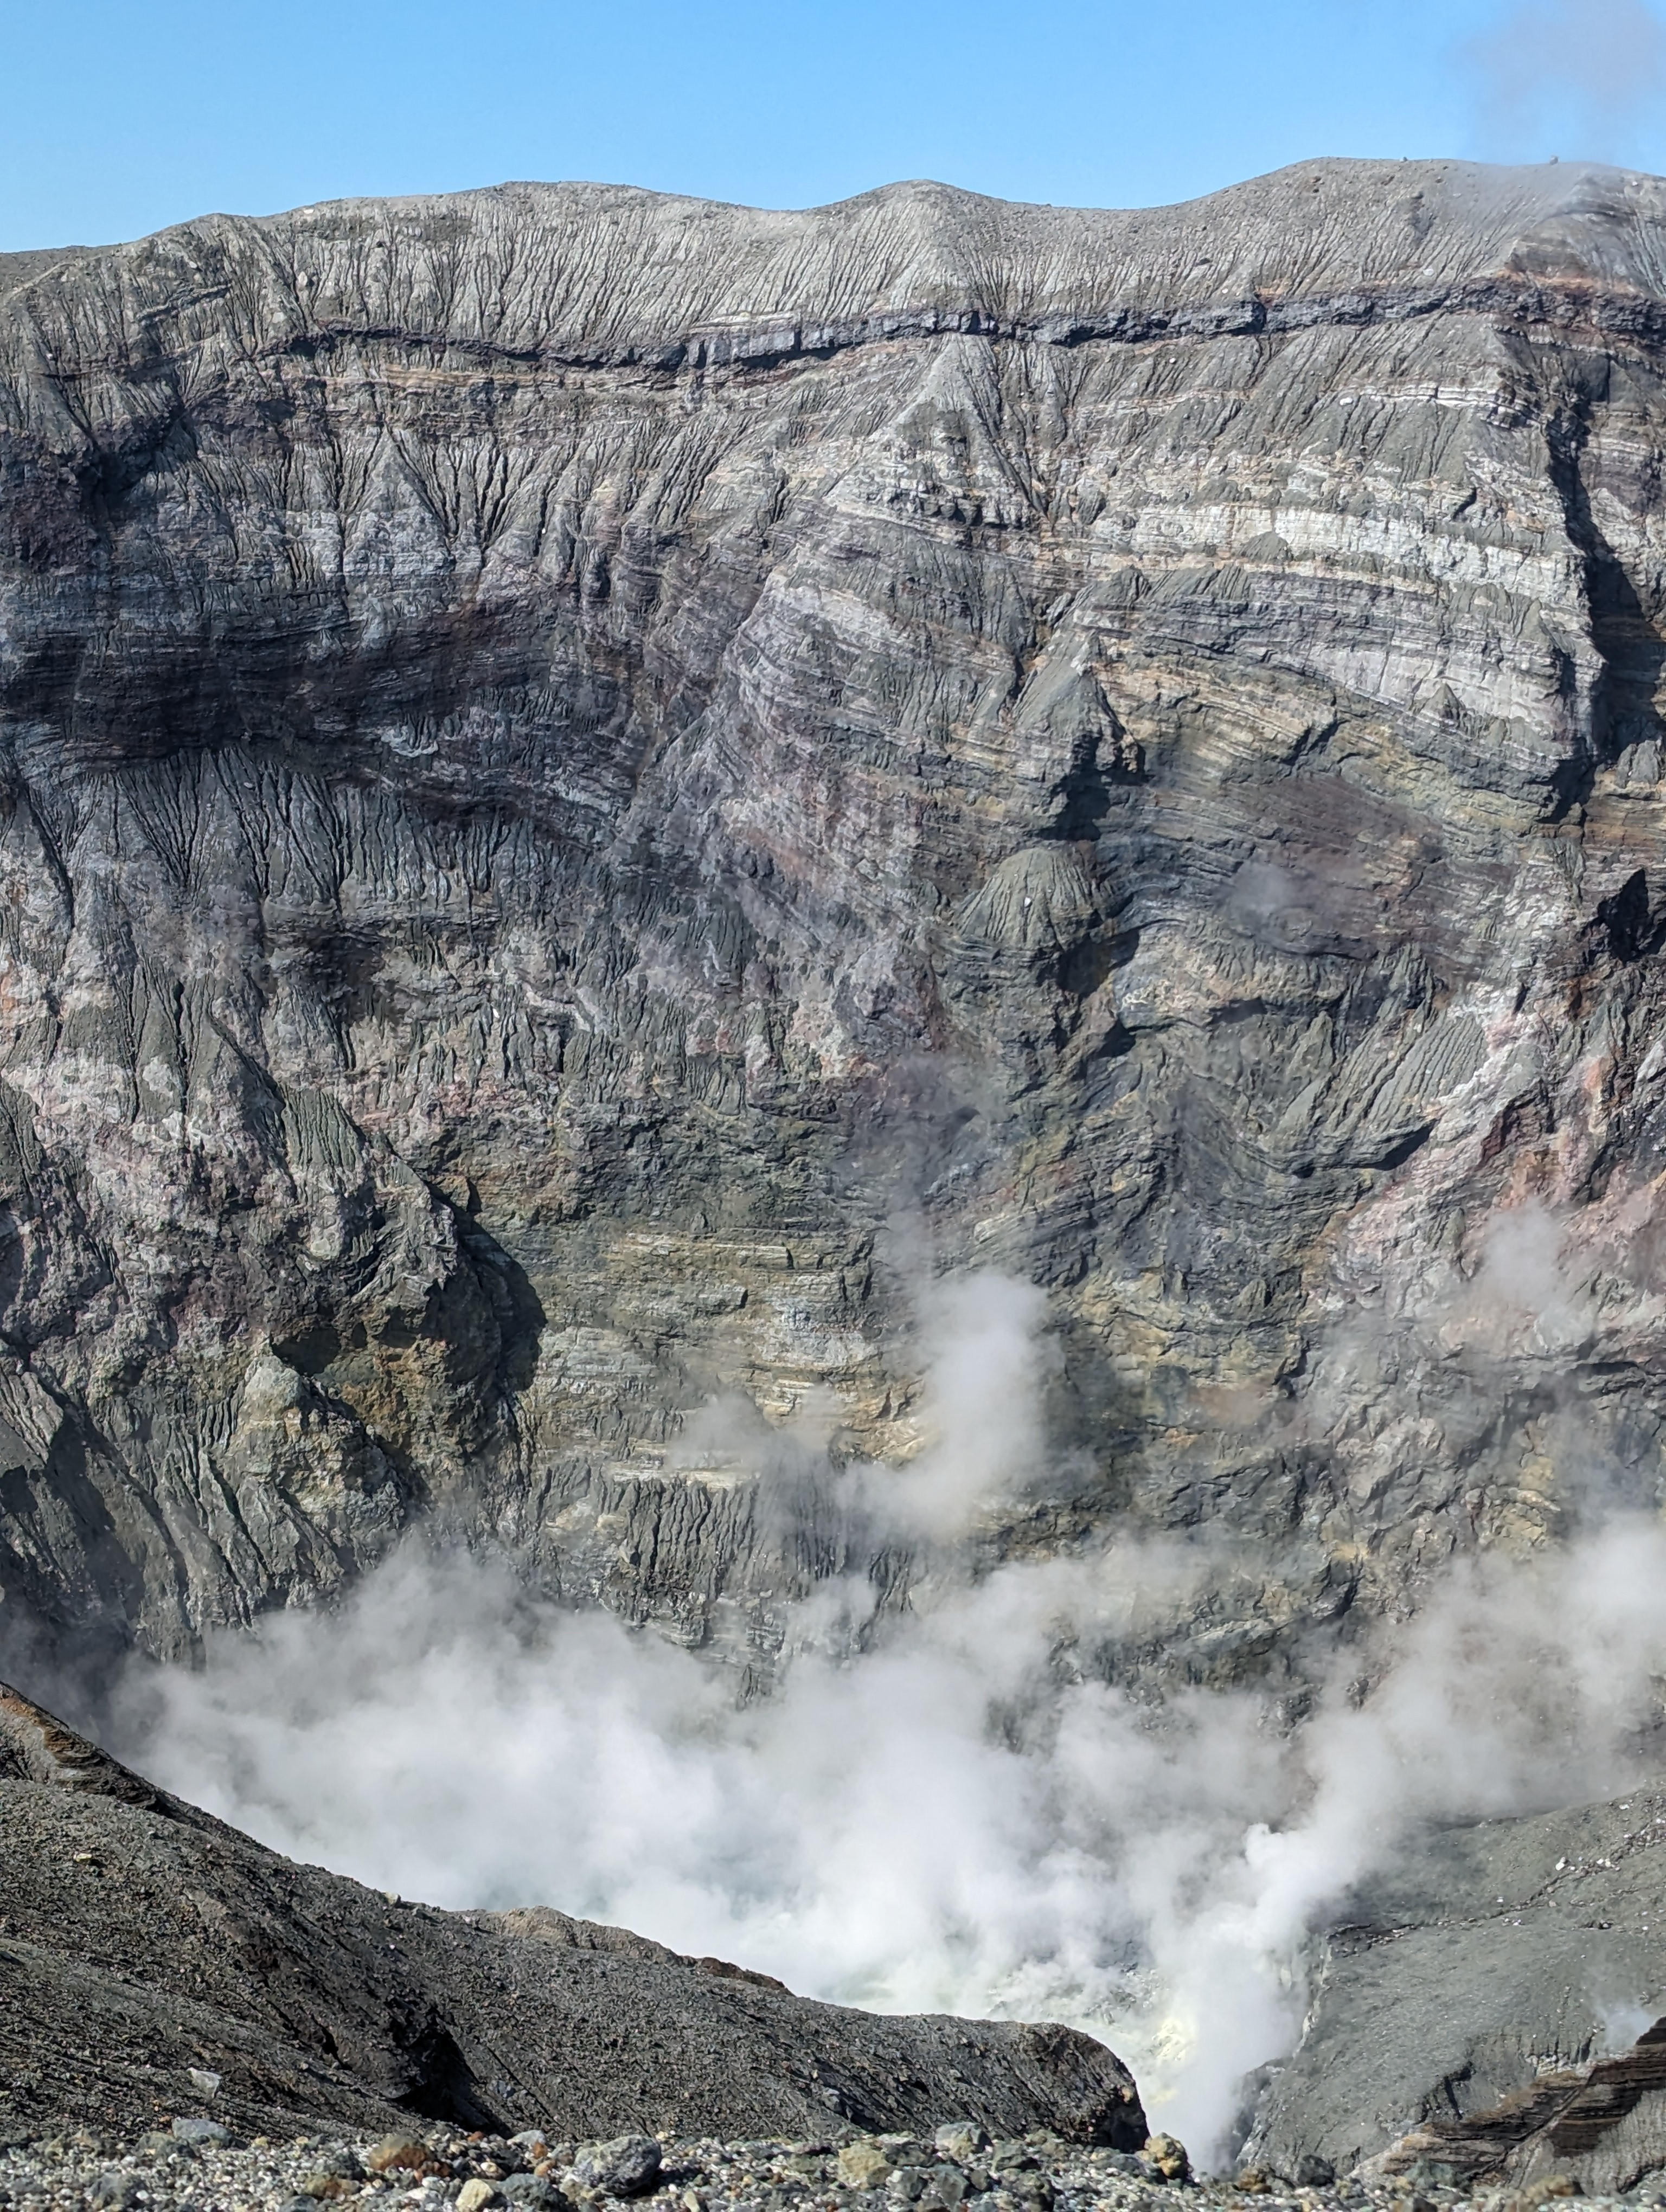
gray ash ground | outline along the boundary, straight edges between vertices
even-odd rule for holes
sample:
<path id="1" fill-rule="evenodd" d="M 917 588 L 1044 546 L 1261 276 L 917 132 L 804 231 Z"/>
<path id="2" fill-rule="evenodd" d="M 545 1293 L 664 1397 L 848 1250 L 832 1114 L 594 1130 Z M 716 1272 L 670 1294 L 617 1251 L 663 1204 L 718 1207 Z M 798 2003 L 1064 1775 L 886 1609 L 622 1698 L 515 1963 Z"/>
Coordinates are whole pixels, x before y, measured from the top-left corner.
<path id="1" fill-rule="evenodd" d="M 1529 2212 L 1560 2188 L 1476 2194 L 1408 2181 L 1298 2187 L 1270 2176 L 1213 2181 L 1161 2172 L 1177 2160 L 1069 2144 L 1045 2134 L 993 2144 L 945 2129 L 940 2143 L 891 2136 L 830 2143 L 629 2138 L 609 2144 L 551 2143 L 535 2133 L 508 2141 L 436 2129 L 378 2142 L 323 2135 L 239 2144 L 208 2123 L 175 2123 L 198 2141 L 154 2131 L 129 2142 L 86 2130 L 0 2151 L 0 2208 L 55 2212 L 313 2212 L 353 2201 L 426 2212 L 1173 2212 L 1237 2204 L 1258 2212 L 1426 2212 L 1471 2201 L 1484 2212 Z M 1666 2179 L 1591 2204 L 1666 2205 Z"/>

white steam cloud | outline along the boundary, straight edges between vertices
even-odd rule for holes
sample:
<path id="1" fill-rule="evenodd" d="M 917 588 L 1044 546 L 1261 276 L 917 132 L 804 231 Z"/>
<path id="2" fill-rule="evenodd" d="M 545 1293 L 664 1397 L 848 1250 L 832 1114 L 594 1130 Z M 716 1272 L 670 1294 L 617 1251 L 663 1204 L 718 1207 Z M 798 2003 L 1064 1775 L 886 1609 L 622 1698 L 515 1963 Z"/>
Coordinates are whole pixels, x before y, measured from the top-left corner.
<path id="1" fill-rule="evenodd" d="M 1519 0 L 1492 30 L 1469 44 L 1465 53 L 1475 82 L 1481 134 L 1488 152 L 1507 160 L 1540 159 L 1555 152 L 1575 158 L 1619 161 L 1638 157 L 1640 132 L 1657 116 L 1666 82 L 1666 24 L 1645 0 Z"/>
<path id="2" fill-rule="evenodd" d="M 875 1619 L 873 1590 L 859 1577 L 822 1587 L 795 1614 L 776 1693 L 741 1705 L 724 1670 L 603 1614 L 564 1613 L 529 1600 L 502 1565 L 405 1553 L 332 1615 L 287 1614 L 211 1648 L 204 1668 L 131 1677 L 122 1748 L 160 1780 L 294 1855 L 453 1907 L 549 1903 L 775 1973 L 800 1991 L 876 2008 L 1068 2019 L 1104 2037 L 1134 2066 L 1152 2118 L 1211 2161 L 1230 2156 L 1243 2077 L 1293 2044 L 1302 2009 L 1298 1955 L 1310 1925 L 1422 1821 L 1547 1805 L 1625 1787 L 1636 1774 L 1666 1657 L 1666 1534 L 1636 1517 L 1536 1564 L 1482 1561 L 1454 1571 L 1414 1622 L 1333 1654 L 1330 1688 L 1292 1731 L 1268 1694 L 1182 1690 L 1156 1709 L 1095 1673 L 1097 1649 L 1146 1645 L 1223 1583 L 1225 1562 L 1202 1543 L 1112 1541 L 1094 1558 L 1008 1565 L 975 1582 L 944 1549 L 915 1612 Z M 1041 1299 L 1026 1287 L 986 1277 L 946 1290 L 927 1317 L 939 1437 L 903 1474 L 856 1468 L 842 1478 L 853 1510 L 948 1546 L 994 1494 L 1018 1492 L 1038 1459 Z M 1616 2011 L 1657 1992 L 1593 1992 Z"/>

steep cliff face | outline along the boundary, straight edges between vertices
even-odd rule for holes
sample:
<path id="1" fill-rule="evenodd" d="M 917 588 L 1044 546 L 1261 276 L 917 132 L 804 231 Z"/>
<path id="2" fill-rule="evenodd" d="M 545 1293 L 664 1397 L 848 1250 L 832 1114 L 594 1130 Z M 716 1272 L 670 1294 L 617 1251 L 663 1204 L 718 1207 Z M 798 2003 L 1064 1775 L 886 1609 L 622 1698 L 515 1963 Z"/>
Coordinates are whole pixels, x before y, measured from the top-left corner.
<path id="1" fill-rule="evenodd" d="M 349 1577 L 424 1516 L 514 1548 L 543 1582 L 740 1651 L 769 1647 L 779 1601 L 836 1568 L 904 1588 L 909 1563 L 814 1505 L 778 1510 L 763 1449 L 702 1454 L 687 1415 L 739 1393 L 771 1424 L 813 1406 L 836 1456 L 902 1460 L 920 1441 L 909 1269 L 989 1267 L 1043 1285 L 1060 1345 L 1044 1478 L 983 1540 L 1045 1548 L 1119 1528 L 1209 1529 L 1234 1563 L 1213 1612 L 1176 1625 L 1170 1657 L 1202 1679 L 1271 1663 L 1350 1601 L 1378 1607 L 1454 1545 L 1527 1540 L 1563 1524 L 1592 1465 L 1653 1494 L 1662 1425 L 1662 761 L 1666 184 L 1610 171 L 1317 162 L 1178 210 L 1110 215 L 1008 206 L 923 185 L 787 216 L 570 185 L 204 220 L 131 246 L 9 261 L 0 311 L 0 1166 L 3 1612 L 161 1650 Z"/>

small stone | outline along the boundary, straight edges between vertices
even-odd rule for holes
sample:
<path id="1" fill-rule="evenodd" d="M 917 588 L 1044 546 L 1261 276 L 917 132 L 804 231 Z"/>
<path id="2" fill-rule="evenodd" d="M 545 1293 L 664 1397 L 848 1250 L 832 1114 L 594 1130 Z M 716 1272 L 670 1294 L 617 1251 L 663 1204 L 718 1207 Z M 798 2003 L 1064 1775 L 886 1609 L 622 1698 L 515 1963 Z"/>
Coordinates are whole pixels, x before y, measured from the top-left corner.
<path id="1" fill-rule="evenodd" d="M 969 2164 L 989 2143 L 986 2131 L 974 2120 L 957 2120 L 945 2123 L 937 2128 L 934 2137 L 934 2147 L 946 2157 L 963 2166 Z"/>
<path id="2" fill-rule="evenodd" d="M 873 2138 L 864 2138 L 840 2148 L 837 2158 L 838 2180 L 846 2188 L 866 2190 L 879 2185 L 891 2169 L 891 2155 Z"/>
<path id="3" fill-rule="evenodd" d="M 187 2069 L 188 2078 L 201 2095 L 210 2099 L 217 2093 L 222 2084 L 222 2075 L 217 2072 L 194 2067 Z"/>
<path id="4" fill-rule="evenodd" d="M 501 2185 L 502 2197 L 514 2207 L 526 2208 L 526 2212 L 545 2212 L 545 2209 L 554 2204 L 557 2192 L 549 2179 L 535 2172 L 514 2173 L 506 2178 Z"/>
<path id="5" fill-rule="evenodd" d="M 485 2208 L 499 2203 L 502 2200 L 497 2188 L 490 2179 L 477 2176 L 464 2182 L 456 2200 L 457 2212 L 485 2212 Z"/>
<path id="6" fill-rule="evenodd" d="M 583 2147 L 574 2162 L 573 2175 L 580 2185 L 623 2198 L 648 2193 L 658 2185 L 662 2164 L 662 2147 L 654 2136 L 627 2136 Z"/>
<path id="7" fill-rule="evenodd" d="M 180 2116 L 173 2119 L 171 2133 L 175 2142 L 218 2147 L 229 2142 L 229 2130 L 223 2124 L 204 2116 Z"/>
<path id="8" fill-rule="evenodd" d="M 939 2163 L 928 2170 L 925 2177 L 925 2185 L 920 2201 L 928 2212 L 954 2212 L 968 2194 L 968 2179 L 957 2164 Z"/>
<path id="9" fill-rule="evenodd" d="M 1166 2134 L 1157 2134 L 1147 2139 L 1143 2154 L 1164 2182 L 1184 2182 L 1190 2178 L 1189 2159 L 1184 2147 L 1177 2138 Z"/>
<path id="10" fill-rule="evenodd" d="M 1246 2167 L 1236 2175 L 1232 2186 L 1240 2193 L 1256 2195 L 1270 2193 L 1271 2179 L 1265 2170 L 1256 2167 Z"/>
<path id="11" fill-rule="evenodd" d="M 137 2202 L 143 2185 L 137 2175 L 112 2169 L 100 2174 L 94 2183 L 90 2194 L 93 2204 L 110 2208 L 112 2212 L 129 2212 Z"/>
<path id="12" fill-rule="evenodd" d="M 372 2173 L 384 2173 L 395 2171 L 424 2172 L 435 2164 L 429 2146 L 419 2138 L 409 2135 L 395 2133 L 382 2137 L 366 2155 L 364 2164 Z"/>

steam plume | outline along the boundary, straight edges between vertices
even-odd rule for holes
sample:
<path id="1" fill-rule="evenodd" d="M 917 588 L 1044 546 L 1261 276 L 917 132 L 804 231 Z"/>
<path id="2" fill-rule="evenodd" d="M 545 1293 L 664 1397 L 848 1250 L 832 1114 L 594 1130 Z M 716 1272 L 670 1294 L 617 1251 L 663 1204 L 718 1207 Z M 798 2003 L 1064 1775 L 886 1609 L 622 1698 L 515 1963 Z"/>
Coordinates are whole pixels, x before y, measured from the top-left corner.
<path id="1" fill-rule="evenodd" d="M 1644 0 L 1518 0 L 1494 28 L 1469 45 L 1466 55 L 1474 77 L 1481 134 L 1488 151 L 1505 160 L 1533 159 L 1557 151 L 1579 158 L 1619 161 L 1636 155 L 1639 131 L 1666 86 L 1666 25 Z"/>
<path id="2" fill-rule="evenodd" d="M 1524 1565 L 1487 1560 L 1455 1569 L 1414 1622 L 1316 1657 L 1322 1693 L 1293 1731 L 1264 1692 L 1181 1690 L 1158 1711 L 1104 1678 L 1096 1650 L 1148 1645 L 1190 1620 L 1230 1564 L 1203 1542 L 1111 1540 L 1096 1557 L 1007 1565 L 977 1582 L 953 1568 L 952 1540 L 993 1488 L 1009 1492 L 1040 1460 L 1038 1298 L 1023 1287 L 989 1279 L 962 1285 L 937 1315 L 939 1356 L 931 1384 L 944 1432 L 907 1475 L 854 1470 L 852 1510 L 944 1546 L 918 1611 L 879 1620 L 863 1577 L 823 1587 L 800 1612 L 776 1694 L 742 1705 L 718 1668 L 601 1613 L 566 1613 L 529 1600 L 502 1564 L 405 1553 L 333 1615 L 285 1615 L 211 1647 L 204 1668 L 132 1674 L 119 1748 L 161 1780 L 293 1854 L 450 1906 L 548 1903 L 773 1972 L 802 1991 L 881 2008 L 1066 2018 L 1105 2037 L 1135 2066 L 1151 2113 L 1213 2162 L 1229 2158 L 1242 2077 L 1292 2045 L 1302 2010 L 1298 1957 L 1308 1927 L 1422 1821 L 1539 1807 L 1626 1787 L 1646 1760 L 1665 1649 L 1666 1536 L 1651 1519 L 1614 1520 L 1576 1547 Z M 1662 1992 L 1593 1991 L 1614 2013 Z M 977 1395 L 994 1374 L 1000 1410 Z"/>

